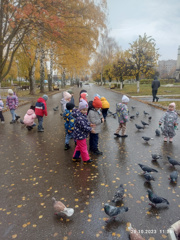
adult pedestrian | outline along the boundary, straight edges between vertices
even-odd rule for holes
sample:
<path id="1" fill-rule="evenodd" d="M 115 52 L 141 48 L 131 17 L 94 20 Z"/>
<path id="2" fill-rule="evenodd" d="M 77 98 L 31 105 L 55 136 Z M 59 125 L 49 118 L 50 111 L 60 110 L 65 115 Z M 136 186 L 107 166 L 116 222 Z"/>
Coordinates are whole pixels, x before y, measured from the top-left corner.
<path id="1" fill-rule="evenodd" d="M 153 81 L 152 82 L 152 86 L 151 84 L 152 89 L 153 103 L 156 99 L 156 102 L 158 102 L 159 98 L 156 96 L 158 91 L 158 89 L 160 86 L 160 82 L 157 77 L 158 76 L 155 76 Z"/>

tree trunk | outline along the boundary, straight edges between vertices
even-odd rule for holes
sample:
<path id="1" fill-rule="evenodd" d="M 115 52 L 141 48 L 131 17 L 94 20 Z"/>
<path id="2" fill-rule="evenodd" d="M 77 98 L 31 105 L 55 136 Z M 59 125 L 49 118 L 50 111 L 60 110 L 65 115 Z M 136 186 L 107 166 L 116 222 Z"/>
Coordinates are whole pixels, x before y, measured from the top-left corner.
<path id="1" fill-rule="evenodd" d="M 52 84 L 53 70 L 53 50 L 51 46 L 50 53 L 50 72 L 48 80 L 48 87 L 49 91 L 52 91 Z"/>
<path id="2" fill-rule="evenodd" d="M 137 81 L 137 93 L 141 92 L 140 91 L 140 83 L 141 82 Z"/>
<path id="3" fill-rule="evenodd" d="M 30 90 L 30 94 L 33 95 L 35 95 L 35 89 L 36 91 L 35 84 L 35 73 L 36 65 L 38 58 L 38 49 L 37 47 L 34 60 L 33 65 L 32 65 L 30 70 L 29 73 Z"/>
<path id="4" fill-rule="evenodd" d="M 41 44 L 41 50 L 40 48 L 41 53 L 40 60 L 40 92 L 43 93 L 44 93 L 44 87 L 45 73 L 44 63 L 45 57 L 45 52 L 43 47 Z"/>

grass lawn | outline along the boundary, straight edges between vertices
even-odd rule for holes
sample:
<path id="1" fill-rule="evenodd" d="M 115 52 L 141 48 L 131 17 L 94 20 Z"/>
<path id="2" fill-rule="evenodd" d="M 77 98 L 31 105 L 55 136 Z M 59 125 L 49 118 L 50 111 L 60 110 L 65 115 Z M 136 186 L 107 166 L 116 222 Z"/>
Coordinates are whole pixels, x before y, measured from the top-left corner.
<path id="1" fill-rule="evenodd" d="M 137 93 L 137 85 L 135 84 L 131 84 L 127 85 L 124 85 L 124 88 L 122 90 L 118 88 L 115 88 L 115 90 L 121 92 L 125 94 L 128 94 L 132 96 L 137 96 L 148 95 L 152 95 L 152 91 L 151 84 L 140 84 L 140 91 L 141 92 Z M 180 87 L 163 87 L 163 84 L 158 90 L 158 95 L 170 95 L 179 94 L 180 96 Z M 106 85 L 107 89 L 108 88 L 110 87 Z"/>

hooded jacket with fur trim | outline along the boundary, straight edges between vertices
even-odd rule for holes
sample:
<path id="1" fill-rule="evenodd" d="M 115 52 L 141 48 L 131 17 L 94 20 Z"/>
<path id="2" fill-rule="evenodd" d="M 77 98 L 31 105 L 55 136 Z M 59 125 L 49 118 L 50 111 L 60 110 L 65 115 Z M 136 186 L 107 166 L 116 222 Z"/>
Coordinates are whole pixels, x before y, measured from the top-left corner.
<path id="1" fill-rule="evenodd" d="M 24 120 L 23 121 L 25 125 L 30 126 L 32 126 L 34 124 L 34 120 L 36 117 L 36 115 L 34 111 L 35 110 L 29 109 L 26 114 L 25 113 Z"/>

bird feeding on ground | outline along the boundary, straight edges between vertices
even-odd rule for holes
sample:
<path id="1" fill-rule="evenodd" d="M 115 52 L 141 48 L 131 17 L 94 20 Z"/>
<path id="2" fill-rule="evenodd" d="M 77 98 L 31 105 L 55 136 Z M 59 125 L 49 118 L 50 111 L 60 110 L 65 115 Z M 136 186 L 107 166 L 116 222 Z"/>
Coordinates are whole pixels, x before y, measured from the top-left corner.
<path id="1" fill-rule="evenodd" d="M 151 154 L 153 160 L 157 160 L 161 158 L 162 158 L 162 156 L 157 154 Z"/>
<path id="2" fill-rule="evenodd" d="M 139 125 L 135 124 L 136 128 L 139 130 L 144 129 L 144 125 L 143 127 Z"/>
<path id="3" fill-rule="evenodd" d="M 148 204 L 156 207 L 156 204 L 165 203 L 169 205 L 169 203 L 167 199 L 163 198 L 158 196 L 149 189 L 147 190 L 149 199 L 153 204 L 150 203 Z"/>
<path id="4" fill-rule="evenodd" d="M 136 108 L 133 106 L 131 106 L 132 110 L 134 110 Z"/>
<path id="5" fill-rule="evenodd" d="M 145 172 L 144 177 L 146 180 L 146 181 L 150 182 L 151 181 L 155 181 L 154 177 L 149 173 L 147 172 Z"/>
<path id="6" fill-rule="evenodd" d="M 143 121 L 141 121 L 142 125 L 145 126 L 149 125 L 149 124 Z"/>
<path id="7" fill-rule="evenodd" d="M 178 178 L 178 172 L 177 171 L 173 171 L 170 175 L 169 181 L 170 180 L 174 183 L 176 183 Z"/>
<path id="8" fill-rule="evenodd" d="M 129 117 L 131 118 L 130 119 L 132 120 L 136 117 L 133 115 Z"/>
<path id="9" fill-rule="evenodd" d="M 169 156 L 167 156 L 169 162 L 172 166 L 179 165 L 180 165 L 180 162 L 179 162 L 174 159 L 173 159 Z"/>
<path id="10" fill-rule="evenodd" d="M 149 113 L 144 111 L 143 110 L 144 115 L 149 115 Z"/>
<path id="11" fill-rule="evenodd" d="M 157 170 L 150 167 L 142 164 L 138 164 L 144 172 L 144 173 L 147 172 L 159 172 Z"/>
<path id="12" fill-rule="evenodd" d="M 153 138 L 143 136 L 142 138 L 143 138 L 146 143 L 147 143 L 151 140 L 153 140 Z"/>
<path id="13" fill-rule="evenodd" d="M 115 219 L 116 218 L 118 214 L 125 212 L 129 211 L 128 210 L 128 207 L 122 206 L 124 207 L 115 207 L 106 203 L 104 207 L 104 210 L 106 214 L 110 217 L 106 222 L 108 222 L 112 219 Z"/>
<path id="14" fill-rule="evenodd" d="M 157 128 L 155 131 L 156 136 L 160 136 L 160 132 Z"/>
<path id="15" fill-rule="evenodd" d="M 122 200 L 124 195 L 124 188 L 122 183 L 118 188 L 112 200 L 112 202 L 116 202 L 115 203 Z"/>
<path id="16" fill-rule="evenodd" d="M 60 106 L 55 106 L 57 107 L 53 108 L 54 111 L 58 111 L 59 107 Z"/>
<path id="17" fill-rule="evenodd" d="M 53 199 L 53 205 L 55 213 L 53 214 L 57 215 L 61 213 L 62 213 L 69 217 L 73 215 L 74 213 L 74 209 L 72 208 L 68 208 L 60 201 L 56 201 L 56 200 L 53 196 L 52 201 Z"/>
<path id="18" fill-rule="evenodd" d="M 136 117 L 140 116 L 139 115 L 139 112 L 136 112 Z"/>

